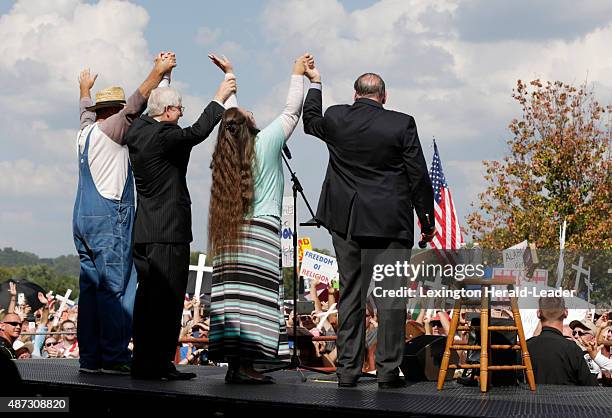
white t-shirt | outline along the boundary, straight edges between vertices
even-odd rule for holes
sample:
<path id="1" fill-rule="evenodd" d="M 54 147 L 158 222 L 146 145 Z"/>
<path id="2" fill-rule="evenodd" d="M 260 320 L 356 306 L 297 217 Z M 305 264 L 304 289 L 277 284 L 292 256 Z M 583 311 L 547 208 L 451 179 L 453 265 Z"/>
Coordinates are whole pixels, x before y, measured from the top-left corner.
<path id="1" fill-rule="evenodd" d="M 81 152 L 83 152 L 88 134 L 91 132 L 89 143 L 89 155 L 88 162 L 93 181 L 100 195 L 108 199 L 115 200 L 120 200 L 122 196 L 127 177 L 129 164 L 129 151 L 127 145 L 120 145 L 108 137 L 99 127 L 99 123 L 95 123 L 86 127 L 79 132 L 78 139 L 78 146 Z"/>

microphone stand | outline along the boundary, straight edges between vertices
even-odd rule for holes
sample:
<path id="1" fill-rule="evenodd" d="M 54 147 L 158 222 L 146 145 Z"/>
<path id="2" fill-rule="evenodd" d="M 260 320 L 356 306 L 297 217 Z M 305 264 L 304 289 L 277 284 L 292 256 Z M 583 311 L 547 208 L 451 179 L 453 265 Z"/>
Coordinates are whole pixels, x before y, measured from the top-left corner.
<path id="1" fill-rule="evenodd" d="M 298 342 L 297 330 L 298 318 L 297 312 L 298 292 L 300 295 L 304 292 L 303 282 L 299 280 L 297 269 L 298 265 L 297 261 L 298 233 L 297 210 L 297 194 L 299 192 L 309 211 L 312 219 L 299 225 L 304 226 L 316 226 L 318 229 L 321 225 L 316 221 L 314 213 L 304 193 L 303 188 L 295 172 L 291 167 L 288 161 L 291 156 L 286 146 L 283 149 L 282 157 L 286 166 L 291 174 L 293 204 L 294 206 L 294 228 L 292 237 L 293 257 L 293 343 L 293 352 L 289 363 L 279 367 L 266 370 L 262 373 L 266 373 L 283 370 L 294 370 L 300 373 L 302 382 L 308 381 L 301 370 L 313 371 L 318 373 L 331 374 L 331 372 L 324 372 L 316 368 L 302 365 L 299 357 L 297 348 Z"/>

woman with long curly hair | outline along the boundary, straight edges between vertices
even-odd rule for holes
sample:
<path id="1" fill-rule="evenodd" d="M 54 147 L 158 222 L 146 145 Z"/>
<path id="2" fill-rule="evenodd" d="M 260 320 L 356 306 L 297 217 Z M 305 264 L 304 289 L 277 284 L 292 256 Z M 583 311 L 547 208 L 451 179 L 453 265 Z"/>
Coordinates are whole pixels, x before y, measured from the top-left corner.
<path id="1" fill-rule="evenodd" d="M 219 127 L 217 142 L 212 159 L 212 181 L 208 225 L 208 252 L 213 255 L 213 272 L 211 314 L 211 327 L 209 335 L 209 358 L 215 361 L 229 362 L 229 368 L 225 379 L 227 383 L 273 383 L 273 379 L 256 371 L 253 367 L 254 360 L 284 358 L 289 354 L 284 316 L 282 310 L 284 298 L 280 261 L 281 248 L 280 243 L 281 216 L 284 181 L 281 152 L 286 141 L 293 131 L 300 117 L 304 95 L 303 78 L 307 66 L 312 65 L 312 56 L 305 54 L 295 61 L 285 108 L 276 119 L 262 130 L 258 130 L 253 114 L 238 107 L 234 97 L 229 99 Z M 210 59 L 228 75 L 233 71 L 229 60 L 211 54 Z"/>

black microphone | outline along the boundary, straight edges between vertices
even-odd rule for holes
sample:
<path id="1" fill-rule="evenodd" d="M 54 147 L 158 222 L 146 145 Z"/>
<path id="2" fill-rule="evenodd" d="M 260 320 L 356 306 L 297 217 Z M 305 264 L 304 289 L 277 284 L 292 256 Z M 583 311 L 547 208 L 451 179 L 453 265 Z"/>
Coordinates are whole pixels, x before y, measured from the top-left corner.
<path id="1" fill-rule="evenodd" d="M 427 242 L 423 240 L 420 240 L 418 243 L 419 248 L 423 249 L 426 248 L 427 244 Z M 431 228 L 431 222 L 430 224 L 429 214 L 425 214 L 425 215 L 427 219 L 427 224 L 428 228 Z"/>
<path id="2" fill-rule="evenodd" d="M 283 147 L 283 152 L 288 159 L 292 159 L 292 156 L 290 151 L 287 145 L 285 144 Z"/>

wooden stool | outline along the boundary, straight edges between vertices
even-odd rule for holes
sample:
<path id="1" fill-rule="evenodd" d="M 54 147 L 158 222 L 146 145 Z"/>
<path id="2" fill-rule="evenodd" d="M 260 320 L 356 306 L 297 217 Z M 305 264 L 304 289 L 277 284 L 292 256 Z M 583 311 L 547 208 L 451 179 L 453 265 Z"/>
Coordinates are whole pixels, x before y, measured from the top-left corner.
<path id="1" fill-rule="evenodd" d="M 497 370 L 524 370 L 530 389 L 535 392 L 535 380 L 530 357 L 528 352 L 516 296 L 509 299 L 515 326 L 489 326 L 489 300 L 484 288 L 491 286 L 508 286 L 511 290 L 515 284 L 513 278 L 501 278 L 491 280 L 483 279 L 467 279 L 462 282 L 463 285 L 476 285 L 481 286 L 482 294 L 480 301 L 465 301 L 461 299 L 457 300 L 454 307 L 452 319 L 438 378 L 437 389 L 442 390 L 448 369 L 480 369 L 480 386 L 481 392 L 487 392 L 489 383 L 489 372 Z M 489 365 L 488 362 L 490 350 L 522 350 L 522 365 Z M 480 305 L 480 326 L 458 326 L 462 305 Z M 452 350 L 480 350 L 480 364 L 456 364 L 449 365 Z M 489 340 L 489 331 L 517 331 L 519 343 L 518 345 L 490 345 Z M 469 331 L 475 328 L 480 328 L 480 345 L 458 345 L 453 341 L 457 331 Z"/>

